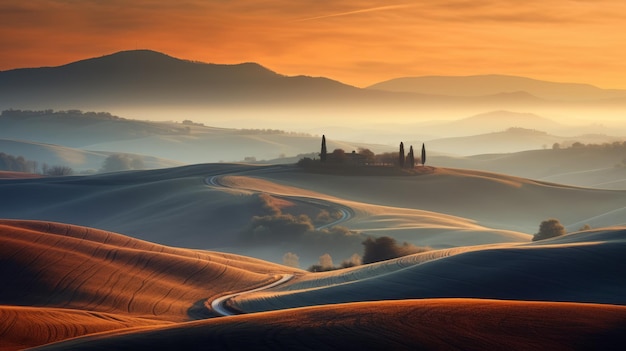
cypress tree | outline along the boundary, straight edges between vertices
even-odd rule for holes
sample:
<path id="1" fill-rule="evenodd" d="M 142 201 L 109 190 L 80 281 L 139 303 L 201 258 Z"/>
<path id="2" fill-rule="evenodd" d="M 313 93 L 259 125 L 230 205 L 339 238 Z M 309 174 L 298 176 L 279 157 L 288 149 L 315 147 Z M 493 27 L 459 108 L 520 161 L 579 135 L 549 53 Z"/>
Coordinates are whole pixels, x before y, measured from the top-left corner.
<path id="1" fill-rule="evenodd" d="M 426 159 L 426 152 L 424 142 L 422 146 L 421 157 L 421 161 L 422 165 L 425 165 Z"/>
<path id="2" fill-rule="evenodd" d="M 400 143 L 399 152 L 399 160 L 398 158 L 399 166 L 400 168 L 404 168 L 405 160 L 405 154 L 403 142 Z"/>
<path id="3" fill-rule="evenodd" d="M 415 163 L 414 152 L 412 145 L 411 144 L 410 149 L 408 156 L 408 168 L 412 169 L 415 167 Z"/>
<path id="4" fill-rule="evenodd" d="M 327 156 L 327 152 L 325 135 L 323 135 L 322 139 L 320 157 L 320 161 L 322 162 L 326 162 Z"/>

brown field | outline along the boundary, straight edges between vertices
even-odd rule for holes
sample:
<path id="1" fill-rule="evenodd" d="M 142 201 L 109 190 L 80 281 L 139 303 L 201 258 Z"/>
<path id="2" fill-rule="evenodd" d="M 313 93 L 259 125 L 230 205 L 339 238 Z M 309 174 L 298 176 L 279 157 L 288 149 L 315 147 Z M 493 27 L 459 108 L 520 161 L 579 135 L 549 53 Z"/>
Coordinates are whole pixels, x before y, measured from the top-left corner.
<path id="1" fill-rule="evenodd" d="M 278 279 L 276 273 L 295 271 L 289 268 L 257 260 L 234 255 L 194 250 L 170 248 L 95 229 L 47 222 L 1 220 L 0 225 L 0 256 L 2 260 L 0 279 L 7 283 L 0 293 L 3 317 L 0 321 L 0 345 L 16 345 L 23 342 L 19 348 L 99 331 L 135 326 L 161 324 L 209 317 L 213 313 L 204 305 L 206 301 L 230 291 L 245 290 L 267 284 Z M 29 308 L 16 306 L 37 306 Z"/>
<path id="2" fill-rule="evenodd" d="M 42 350 L 63 350 L 67 349 L 98 350 L 108 349 L 125 350 L 180 349 L 191 350 L 209 349 L 224 350 L 318 350 L 322 349 L 363 350 L 490 350 L 497 349 L 520 350 L 556 350 L 615 349 L 626 340 L 626 307 L 620 306 L 585 304 L 459 299 L 431 299 L 425 300 L 382 301 L 323 306 L 229 317 L 160 327 L 149 327 L 136 330 L 113 332 L 103 335 L 90 336 L 40 348 Z"/>

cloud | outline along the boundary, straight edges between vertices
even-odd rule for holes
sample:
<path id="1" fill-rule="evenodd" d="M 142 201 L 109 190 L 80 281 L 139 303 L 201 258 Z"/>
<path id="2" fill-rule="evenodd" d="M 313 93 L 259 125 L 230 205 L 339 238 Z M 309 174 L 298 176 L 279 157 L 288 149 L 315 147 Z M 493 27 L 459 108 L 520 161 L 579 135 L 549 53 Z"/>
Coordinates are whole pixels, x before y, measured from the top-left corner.
<path id="1" fill-rule="evenodd" d="M 392 5 L 375 7 L 350 11 L 338 13 L 323 15 L 295 20 L 295 22 L 299 22 L 315 20 L 337 17 L 374 12 L 402 9 L 416 6 L 415 5 L 403 4 L 405 5 Z"/>

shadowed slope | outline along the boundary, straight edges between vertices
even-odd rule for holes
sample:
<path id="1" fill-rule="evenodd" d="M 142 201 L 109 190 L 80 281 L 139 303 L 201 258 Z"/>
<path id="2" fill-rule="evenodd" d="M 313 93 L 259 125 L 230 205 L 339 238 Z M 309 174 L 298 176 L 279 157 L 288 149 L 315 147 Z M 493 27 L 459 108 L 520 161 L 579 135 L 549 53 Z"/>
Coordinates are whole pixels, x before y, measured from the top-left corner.
<path id="1" fill-rule="evenodd" d="M 534 349 L 549 350 L 606 349 L 626 342 L 626 307 L 579 304 L 456 299 L 389 301 L 326 306 L 216 319 L 162 328 L 108 334 L 71 340 L 59 344 L 44 346 L 40 350 L 63 350 L 67 349 L 98 350 L 108 349 L 131 350 L 176 349 L 182 350 L 231 349 L 275 350 L 279 349 L 300 350 L 332 349 L 353 350 L 385 349 L 390 350 L 450 349 L 475 350 L 502 349 L 523 350 Z"/>
<path id="2" fill-rule="evenodd" d="M 526 244 L 506 244 L 470 247 L 428 252 L 341 271 L 319 274 L 313 274 L 298 278 L 272 292 L 266 291 L 239 296 L 231 300 L 238 309 L 249 312 L 271 310 L 336 303 L 397 299 L 457 297 L 604 303 L 626 305 L 626 283 L 622 277 L 626 267 L 626 261 L 623 255 L 626 249 L 626 228 L 616 228 L 604 230 L 576 233 L 559 238 Z"/>
<path id="3" fill-rule="evenodd" d="M 258 210 L 249 197 L 230 194 L 207 187 L 203 180 L 209 175 L 244 170 L 253 170 L 257 167 L 236 165 L 195 165 L 191 166 L 145 171 L 134 171 L 87 176 L 55 177 L 36 179 L 0 180 L 0 195 L 11 200 L 0 202 L 0 218 L 45 220 L 85 226 L 123 233 L 136 238 L 167 245 L 194 248 L 213 248 L 231 245 L 233 236 L 216 235 L 215 233 L 237 233 Z"/>

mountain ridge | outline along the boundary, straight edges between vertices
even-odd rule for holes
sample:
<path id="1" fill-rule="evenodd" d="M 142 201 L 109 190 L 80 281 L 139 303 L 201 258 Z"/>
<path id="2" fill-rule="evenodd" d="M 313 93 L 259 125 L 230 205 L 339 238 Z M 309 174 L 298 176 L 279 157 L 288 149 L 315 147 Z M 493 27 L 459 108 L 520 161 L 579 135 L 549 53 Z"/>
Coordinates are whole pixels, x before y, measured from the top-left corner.
<path id="1" fill-rule="evenodd" d="M 64 108 L 68 105 L 83 108 L 96 105 L 119 104 L 164 104 L 185 105 L 211 102 L 217 104 L 228 102 L 261 101 L 274 97 L 294 98 L 300 95 L 314 98 L 318 95 L 327 98 L 339 91 L 347 92 L 360 89 L 326 78 L 298 76 L 288 77 L 272 71 L 256 63 L 244 63 L 231 65 L 202 63 L 180 59 L 150 50 L 132 50 L 94 58 L 90 58 L 54 67 L 24 68 L 0 72 L 0 105 L 11 108 L 36 104 L 38 108 Z M 58 102 L 66 102 L 61 107 Z"/>
<path id="2" fill-rule="evenodd" d="M 400 77 L 376 83 L 366 88 L 388 91 L 422 93 L 426 91 L 443 95 L 472 97 L 505 93 L 525 92 L 529 94 L 540 98 L 565 101 L 581 99 L 595 100 L 603 99 L 622 98 L 626 96 L 626 90 L 614 89 L 603 89 L 590 84 L 578 83 L 554 82 L 519 76 L 495 74 L 488 74 L 484 75 L 454 76 L 430 76 Z"/>

